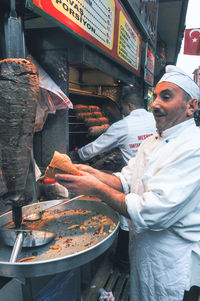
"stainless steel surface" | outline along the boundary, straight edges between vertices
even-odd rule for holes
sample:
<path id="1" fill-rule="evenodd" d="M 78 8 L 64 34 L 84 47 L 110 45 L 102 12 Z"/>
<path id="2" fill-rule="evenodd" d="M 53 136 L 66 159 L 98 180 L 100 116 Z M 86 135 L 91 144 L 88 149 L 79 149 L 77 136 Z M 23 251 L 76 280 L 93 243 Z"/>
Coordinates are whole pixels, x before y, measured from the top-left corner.
<path id="1" fill-rule="evenodd" d="M 45 231 L 32 230 L 12 229 L 0 229 L 0 236 L 4 243 L 8 246 L 13 246 L 16 240 L 17 236 L 21 233 L 23 233 L 23 242 L 22 247 L 31 247 L 40 246 L 47 243 L 52 239 L 54 238 L 55 234 L 56 233 L 53 233 Z"/>
<path id="2" fill-rule="evenodd" d="M 10 259 L 10 262 L 15 262 L 17 259 L 22 247 L 34 247 L 43 245 L 47 243 L 52 240 L 55 236 L 55 233 L 53 233 L 45 231 L 27 230 L 17 229 L 0 229 L 0 236 L 3 242 L 8 246 L 13 246 L 13 248 Z"/>
<path id="3" fill-rule="evenodd" d="M 17 261 L 18 256 L 21 251 L 24 237 L 24 232 L 22 231 L 23 232 L 19 232 L 14 243 L 14 246 L 11 254 L 10 261 L 12 263 Z"/>
<path id="4" fill-rule="evenodd" d="M 21 255 L 24 257 L 32 256 L 37 253 L 36 258 L 45 258 L 39 261 L 10 263 L 9 260 L 10 248 L 0 241 L 0 275 L 6 277 L 27 278 L 36 277 L 54 274 L 70 270 L 80 266 L 96 258 L 108 249 L 114 241 L 118 232 L 119 222 L 118 214 L 104 203 L 96 201 L 79 200 L 75 200 L 60 207 L 63 210 L 73 209 L 78 210 L 78 209 L 89 210 L 97 213 L 101 213 L 106 216 L 112 219 L 115 224 L 114 229 L 106 237 L 102 235 L 102 240 L 98 242 L 93 246 L 89 246 L 82 250 L 76 252 L 72 254 L 66 255 L 65 252 L 70 250 L 67 247 L 63 248 L 62 252 L 52 249 L 50 257 L 45 254 L 49 254 L 50 246 L 55 246 L 55 241 L 52 241 L 43 246 L 34 248 L 33 249 L 27 248 L 22 249 Z M 51 205 L 60 203 L 63 200 L 54 200 L 56 201 L 51 201 L 33 204 L 23 207 L 23 214 L 28 214 L 36 210 L 43 210 Z M 2 227 L 13 220 L 10 212 L 0 216 L 0 227 Z M 59 242 L 59 237 L 56 243 L 57 245 Z M 83 236 L 78 239 L 82 240 L 84 236 Z M 64 227 L 63 223 L 60 227 Z"/>
<path id="5" fill-rule="evenodd" d="M 76 199 L 81 198 L 85 195 L 80 195 L 78 196 L 77 196 L 73 198 L 65 200 L 62 202 L 55 205 L 53 205 L 43 210 L 37 211 L 30 214 L 28 215 L 26 215 L 22 218 L 26 221 L 35 221 L 41 219 L 42 215 L 44 212 L 44 211 L 48 209 L 49 211 L 50 207 L 52 209 L 57 208 L 57 207 L 68 203 Z"/>

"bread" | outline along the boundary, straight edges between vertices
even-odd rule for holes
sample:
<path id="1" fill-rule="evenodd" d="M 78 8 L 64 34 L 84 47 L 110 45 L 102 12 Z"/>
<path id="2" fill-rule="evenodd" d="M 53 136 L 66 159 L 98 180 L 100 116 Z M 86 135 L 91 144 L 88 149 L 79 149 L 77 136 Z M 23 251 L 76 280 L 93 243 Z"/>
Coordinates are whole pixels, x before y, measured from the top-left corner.
<path id="1" fill-rule="evenodd" d="M 80 112 L 82 113 L 78 112 L 76 115 L 77 119 L 82 120 L 84 120 L 86 118 L 91 118 L 92 117 L 92 113 L 90 112 Z"/>
<path id="2" fill-rule="evenodd" d="M 98 136 L 102 134 L 104 132 L 109 128 L 109 124 L 103 124 L 105 125 L 98 126 L 94 126 L 89 128 L 88 131 L 90 136 Z"/>
<path id="3" fill-rule="evenodd" d="M 74 105 L 74 110 L 75 108 L 76 113 L 93 112 L 97 111 L 101 111 L 100 107 L 98 106 L 91 105 L 87 105 L 77 104 L 79 105 Z"/>
<path id="4" fill-rule="evenodd" d="M 89 110 L 88 106 L 87 105 L 83 105 L 79 104 L 80 105 L 74 105 L 74 108 L 77 113 L 79 113 L 88 112 Z"/>
<path id="5" fill-rule="evenodd" d="M 47 177 L 51 178 L 55 178 L 55 175 L 59 173 L 65 173 L 79 176 L 80 174 L 78 170 L 74 165 L 71 160 L 70 157 L 65 154 L 60 153 L 57 151 L 55 151 L 52 159 L 50 163 L 45 172 L 44 176 Z"/>
<path id="6" fill-rule="evenodd" d="M 103 116 L 102 113 L 103 112 L 98 111 L 94 111 L 90 114 L 92 114 L 92 117 L 97 118 L 99 118 Z"/>
<path id="7" fill-rule="evenodd" d="M 100 107 L 99 106 L 89 105 L 89 111 L 92 112 L 101 111 Z"/>
<path id="8" fill-rule="evenodd" d="M 90 127 L 93 126 L 97 126 L 105 124 L 108 124 L 108 119 L 105 117 L 100 117 L 98 118 L 85 118 L 85 122 L 86 126 Z"/>
<path id="9" fill-rule="evenodd" d="M 79 120 L 85 120 L 87 118 L 98 118 L 102 117 L 102 113 L 97 111 L 98 112 L 87 112 L 77 113 L 76 116 Z"/>

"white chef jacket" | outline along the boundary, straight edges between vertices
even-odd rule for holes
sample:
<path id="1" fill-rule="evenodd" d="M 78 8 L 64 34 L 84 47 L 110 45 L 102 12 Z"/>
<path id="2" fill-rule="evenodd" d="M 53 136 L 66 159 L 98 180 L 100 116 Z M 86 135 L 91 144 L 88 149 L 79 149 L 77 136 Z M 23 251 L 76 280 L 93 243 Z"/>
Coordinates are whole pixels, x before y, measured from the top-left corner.
<path id="1" fill-rule="evenodd" d="M 105 132 L 94 141 L 79 149 L 78 153 L 81 159 L 85 161 L 103 152 L 108 151 L 114 148 L 118 147 L 126 164 L 128 164 L 128 161 L 135 156 L 142 141 L 148 137 L 156 132 L 156 126 L 154 117 L 152 113 L 148 112 L 144 109 L 135 109 L 127 116 L 121 120 L 112 124 Z M 129 230 L 128 223 L 126 218 L 120 215 L 120 226 L 123 230 L 127 231 Z"/>
<path id="2" fill-rule="evenodd" d="M 103 152 L 108 151 L 118 146 L 127 165 L 130 159 L 136 155 L 139 146 L 144 139 L 153 134 L 156 133 L 156 129 L 155 120 L 152 113 L 148 112 L 144 109 L 135 109 L 127 116 L 121 120 L 112 124 L 107 130 L 94 141 L 79 149 L 78 153 L 81 159 L 84 161 L 88 160 L 97 155 Z"/>
<path id="3" fill-rule="evenodd" d="M 166 130 L 162 134 L 162 138 L 157 135 L 152 136 L 145 140 L 139 149 L 136 157 L 130 160 L 128 166 L 124 167 L 121 173 L 115 173 L 121 180 L 126 196 L 126 202 L 130 220 L 129 228 L 130 230 L 130 249 L 131 275 L 131 301 L 182 301 L 185 290 L 189 289 L 191 285 L 192 273 L 191 267 L 192 261 L 192 255 L 199 247 L 198 241 L 200 241 L 200 130 L 195 124 L 194 119 L 190 119 Z"/>

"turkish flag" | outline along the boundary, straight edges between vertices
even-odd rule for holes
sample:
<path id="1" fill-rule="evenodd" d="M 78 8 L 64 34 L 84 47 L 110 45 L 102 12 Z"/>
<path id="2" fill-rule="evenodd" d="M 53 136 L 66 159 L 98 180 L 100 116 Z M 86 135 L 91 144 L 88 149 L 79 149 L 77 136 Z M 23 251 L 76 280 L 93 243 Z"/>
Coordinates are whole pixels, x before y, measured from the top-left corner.
<path id="1" fill-rule="evenodd" d="M 195 28 L 197 29 L 186 29 L 185 31 L 184 48 L 184 54 L 191 55 L 200 55 L 200 28 Z"/>

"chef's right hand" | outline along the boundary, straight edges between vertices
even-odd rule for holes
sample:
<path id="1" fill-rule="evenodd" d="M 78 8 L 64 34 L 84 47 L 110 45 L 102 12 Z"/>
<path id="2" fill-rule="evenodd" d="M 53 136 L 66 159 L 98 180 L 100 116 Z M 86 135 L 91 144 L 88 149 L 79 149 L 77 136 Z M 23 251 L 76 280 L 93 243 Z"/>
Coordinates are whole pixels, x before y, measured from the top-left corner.
<path id="1" fill-rule="evenodd" d="M 88 165 L 84 164 L 74 164 L 75 166 L 79 171 L 86 172 L 94 176 L 96 176 L 96 175 L 98 171 L 94 168 Z"/>
<path id="2" fill-rule="evenodd" d="M 94 196 L 95 194 L 95 192 L 103 183 L 100 182 L 97 178 L 90 174 L 82 171 L 81 176 L 77 176 L 69 174 L 56 174 L 55 177 L 56 181 L 68 189 L 70 192 L 75 193 L 78 195 L 81 194 L 83 194 L 87 196 Z"/>

